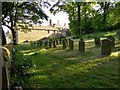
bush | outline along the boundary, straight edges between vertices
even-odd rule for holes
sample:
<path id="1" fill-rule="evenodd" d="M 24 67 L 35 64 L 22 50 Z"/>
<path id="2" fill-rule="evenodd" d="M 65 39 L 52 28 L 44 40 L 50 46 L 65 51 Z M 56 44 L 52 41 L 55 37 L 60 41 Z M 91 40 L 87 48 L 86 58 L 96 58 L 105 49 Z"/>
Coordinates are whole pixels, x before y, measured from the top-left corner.
<path id="1" fill-rule="evenodd" d="M 18 83 L 23 84 L 21 85 L 25 85 L 23 83 L 24 80 L 22 80 L 30 77 L 30 74 L 28 73 L 30 69 L 31 67 L 32 69 L 33 64 L 32 66 L 32 61 L 28 59 L 26 59 L 28 58 L 24 56 L 23 53 L 15 49 L 14 48 L 12 60 L 11 62 L 14 68 L 10 68 L 10 75 L 12 80 L 11 81 L 11 85 Z"/>

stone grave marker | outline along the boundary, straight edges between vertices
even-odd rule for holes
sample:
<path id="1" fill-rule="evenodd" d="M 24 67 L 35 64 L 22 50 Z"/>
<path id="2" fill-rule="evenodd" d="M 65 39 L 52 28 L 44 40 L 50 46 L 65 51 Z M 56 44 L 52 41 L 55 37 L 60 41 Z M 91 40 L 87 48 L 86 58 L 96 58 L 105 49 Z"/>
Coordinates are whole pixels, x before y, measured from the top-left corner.
<path id="1" fill-rule="evenodd" d="M 33 43 L 34 47 L 36 44 L 35 40 Z"/>
<path id="2" fill-rule="evenodd" d="M 36 42 L 37 46 L 39 46 L 39 42 L 38 41 Z"/>
<path id="3" fill-rule="evenodd" d="M 33 46 L 33 42 L 32 41 L 30 42 L 31 46 Z"/>
<path id="4" fill-rule="evenodd" d="M 48 43 L 47 39 L 45 42 L 45 47 L 47 47 Z"/>
<path id="5" fill-rule="evenodd" d="M 67 48 L 66 47 L 66 43 L 64 39 L 63 40 L 63 49 Z"/>
<path id="6" fill-rule="evenodd" d="M 101 54 L 107 56 L 111 54 L 112 48 L 111 50 L 112 46 L 111 40 L 107 39 L 104 40 L 102 40 L 102 44 L 101 47 L 102 45 L 101 50 Z"/>
<path id="7" fill-rule="evenodd" d="M 101 46 L 100 38 L 99 37 L 96 37 L 94 38 L 95 46 Z"/>
<path id="8" fill-rule="evenodd" d="M 58 45 L 58 40 L 56 40 L 56 45 Z"/>
<path id="9" fill-rule="evenodd" d="M 111 43 L 112 47 L 115 47 L 115 38 L 112 36 L 106 36 L 108 37 L 106 38 L 111 40 Z"/>
<path id="10" fill-rule="evenodd" d="M 39 45 L 41 48 L 41 41 L 39 41 Z"/>
<path id="11" fill-rule="evenodd" d="M 53 42 L 53 47 L 56 48 L 55 39 Z"/>
<path id="12" fill-rule="evenodd" d="M 66 45 L 68 46 L 68 40 L 65 38 Z"/>
<path id="13" fill-rule="evenodd" d="M 69 48 L 70 50 L 74 49 L 74 44 L 73 40 L 69 39 Z"/>
<path id="14" fill-rule="evenodd" d="M 81 52 L 85 52 L 85 44 L 84 39 L 80 39 L 79 44 L 79 51 Z"/>
<path id="15" fill-rule="evenodd" d="M 49 42 L 49 46 L 51 49 L 52 45 L 52 42 L 50 40 Z"/>
<path id="16" fill-rule="evenodd" d="M 62 38 L 60 36 L 59 40 L 60 38 L 60 43 L 62 43 Z"/>

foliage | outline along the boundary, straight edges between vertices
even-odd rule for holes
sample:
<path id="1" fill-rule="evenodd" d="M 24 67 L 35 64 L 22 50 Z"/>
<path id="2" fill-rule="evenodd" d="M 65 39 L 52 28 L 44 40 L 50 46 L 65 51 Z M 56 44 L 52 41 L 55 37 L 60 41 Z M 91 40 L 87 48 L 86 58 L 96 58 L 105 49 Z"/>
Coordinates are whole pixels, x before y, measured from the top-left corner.
<path id="1" fill-rule="evenodd" d="M 50 4 L 46 2 L 2 2 L 2 24 L 6 25 L 11 29 L 13 36 L 14 43 L 16 43 L 16 34 L 15 36 L 16 30 L 20 30 L 25 32 L 30 30 L 32 28 L 32 24 L 37 24 L 37 23 L 41 24 L 43 19 L 46 20 L 48 19 L 48 17 L 44 12 L 42 9 L 42 6 L 49 6 Z M 7 25 L 10 24 L 10 26 Z"/>
<path id="2" fill-rule="evenodd" d="M 106 31 L 110 31 L 115 29 L 120 28 L 119 26 L 120 20 L 119 16 L 120 2 L 106 2 L 105 4 L 102 2 L 81 2 L 79 3 L 80 5 L 80 24 L 81 34 L 83 34 L 87 33 L 87 34 L 95 32 Z M 54 14 L 58 12 L 63 11 L 68 13 L 70 24 L 69 22 L 70 30 L 71 30 L 73 34 L 77 34 L 77 30 L 79 26 L 78 23 L 78 17 L 77 2 L 72 2 L 64 3 L 66 2 L 60 3 L 62 2 L 58 2 L 49 10 Z M 92 8 L 96 6 L 99 8 Z"/>
<path id="3" fill-rule="evenodd" d="M 22 82 L 27 83 L 23 81 L 25 80 L 22 80 L 26 78 L 30 78 L 30 76 L 29 72 L 30 68 L 32 68 L 33 67 L 32 60 L 30 60 L 23 55 L 23 53 L 16 49 L 14 49 L 13 53 L 13 57 L 11 62 L 14 68 L 10 68 L 10 73 L 12 81 L 11 83 L 13 84 L 18 83 L 19 83 L 23 84 L 24 83 Z"/>

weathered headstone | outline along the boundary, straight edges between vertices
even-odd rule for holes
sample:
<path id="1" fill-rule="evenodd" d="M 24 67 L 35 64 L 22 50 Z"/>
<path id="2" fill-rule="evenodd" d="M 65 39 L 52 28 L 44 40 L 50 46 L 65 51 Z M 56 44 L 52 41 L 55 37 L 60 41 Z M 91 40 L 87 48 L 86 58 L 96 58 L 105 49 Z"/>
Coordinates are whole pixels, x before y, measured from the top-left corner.
<path id="1" fill-rule="evenodd" d="M 39 45 L 41 48 L 41 43 L 43 42 L 39 41 Z"/>
<path id="2" fill-rule="evenodd" d="M 119 41 L 120 39 L 120 30 L 118 30 L 116 34 L 117 34 L 117 37 Z"/>
<path id="3" fill-rule="evenodd" d="M 69 48 L 70 50 L 74 49 L 74 44 L 73 40 L 69 39 Z"/>
<path id="4" fill-rule="evenodd" d="M 56 45 L 58 45 L 58 40 L 56 40 Z"/>
<path id="5" fill-rule="evenodd" d="M 32 41 L 30 42 L 31 46 L 33 46 L 33 42 Z"/>
<path id="6" fill-rule="evenodd" d="M 52 42 L 50 40 L 49 42 L 49 46 L 51 49 L 52 45 L 51 46 Z"/>
<path id="7" fill-rule="evenodd" d="M 48 41 L 45 41 L 45 47 L 47 47 L 48 43 Z"/>
<path id="8" fill-rule="evenodd" d="M 37 43 L 37 46 L 39 46 L 39 42 L 35 42 Z"/>
<path id="9" fill-rule="evenodd" d="M 80 39 L 79 44 L 79 51 L 81 52 L 85 52 L 85 44 L 84 39 Z"/>
<path id="10" fill-rule="evenodd" d="M 100 39 L 99 37 L 96 37 L 94 38 L 95 46 L 101 46 Z"/>
<path id="11" fill-rule="evenodd" d="M 60 43 L 62 43 L 62 38 L 60 36 Z"/>
<path id="12" fill-rule="evenodd" d="M 102 40 L 102 41 L 101 54 L 106 56 L 111 54 L 112 48 L 111 50 L 112 45 L 111 44 L 111 40 L 107 39 L 104 40 Z"/>
<path id="13" fill-rule="evenodd" d="M 33 43 L 34 47 L 36 44 L 35 40 Z"/>
<path id="14" fill-rule="evenodd" d="M 53 47 L 56 48 L 55 39 L 53 42 Z"/>
<path id="15" fill-rule="evenodd" d="M 68 46 L 68 40 L 65 38 L 66 45 Z"/>
<path id="16" fill-rule="evenodd" d="M 115 38 L 112 36 L 106 36 L 108 37 L 106 38 L 111 40 L 112 47 L 115 47 Z"/>
<path id="17" fill-rule="evenodd" d="M 66 43 L 64 39 L 63 40 L 63 49 L 67 48 L 66 47 Z"/>

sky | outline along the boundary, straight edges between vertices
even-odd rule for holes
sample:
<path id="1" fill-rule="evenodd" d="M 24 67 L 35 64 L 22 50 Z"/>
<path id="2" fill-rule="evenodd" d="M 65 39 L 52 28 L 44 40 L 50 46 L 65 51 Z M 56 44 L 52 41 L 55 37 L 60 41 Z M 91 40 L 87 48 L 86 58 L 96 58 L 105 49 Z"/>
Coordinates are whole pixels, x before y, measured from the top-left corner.
<path id="1" fill-rule="evenodd" d="M 59 20 L 59 24 L 63 26 L 65 22 L 67 26 L 69 22 L 68 18 L 69 18 L 67 13 L 63 12 L 59 12 L 54 15 L 50 13 L 49 8 L 42 8 L 43 10 L 49 17 L 48 21 L 44 20 L 43 22 L 45 22 L 41 25 L 48 26 L 49 25 L 49 21 L 51 18 L 52 22 L 53 23 L 57 24 Z M 52 4 L 53 4 L 53 3 L 52 2 Z"/>

